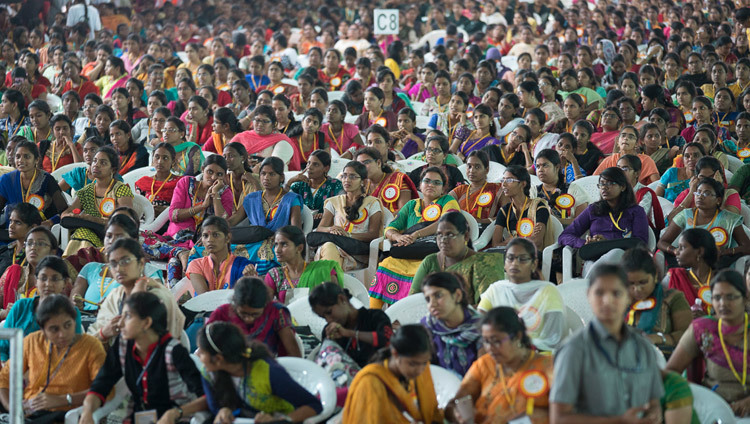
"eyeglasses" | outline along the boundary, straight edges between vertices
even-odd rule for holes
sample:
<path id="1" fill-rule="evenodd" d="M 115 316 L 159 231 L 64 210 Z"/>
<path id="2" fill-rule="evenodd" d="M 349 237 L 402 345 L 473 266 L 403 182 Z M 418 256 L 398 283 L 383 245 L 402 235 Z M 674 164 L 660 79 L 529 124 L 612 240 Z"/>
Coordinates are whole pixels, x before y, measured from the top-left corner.
<path id="1" fill-rule="evenodd" d="M 610 187 L 619 185 L 618 183 L 609 181 L 602 181 L 597 184 L 597 186 L 599 189 L 608 188 Z"/>
<path id="2" fill-rule="evenodd" d="M 516 183 L 521 182 L 521 180 L 512 178 L 503 178 L 499 181 L 503 184 Z"/>
<path id="3" fill-rule="evenodd" d="M 432 180 L 427 178 L 423 178 L 422 181 L 423 185 L 424 184 L 435 186 L 441 186 L 443 185 L 443 181 L 441 180 Z"/>
<path id="4" fill-rule="evenodd" d="M 27 248 L 38 247 L 44 248 L 45 247 L 51 247 L 51 243 L 44 241 L 39 241 L 29 240 L 24 243 Z"/>
<path id="5" fill-rule="evenodd" d="M 425 151 L 426 153 L 439 154 L 443 153 L 443 150 L 438 148 L 425 148 Z"/>
<path id="6" fill-rule="evenodd" d="M 64 279 L 64 278 L 60 276 L 56 275 L 54 277 L 50 278 L 49 279 L 46 275 L 42 275 L 37 277 L 37 281 L 40 282 L 46 283 L 47 282 L 57 283 L 65 280 Z"/>
<path id="7" fill-rule="evenodd" d="M 504 337 L 506 338 L 498 339 L 488 339 L 482 338 L 481 342 L 484 346 L 488 346 L 492 347 L 497 348 L 501 347 L 504 343 L 510 339 L 510 337 Z"/>
<path id="8" fill-rule="evenodd" d="M 265 119 L 255 118 L 253 121 L 257 123 L 262 125 L 271 124 L 272 122 L 271 120 Z"/>
<path id="9" fill-rule="evenodd" d="M 505 261 L 509 263 L 513 263 L 514 261 L 518 261 L 519 263 L 524 264 L 531 262 L 533 258 L 531 256 L 527 255 L 518 256 L 512 255 L 506 255 L 505 257 Z"/>
<path id="10" fill-rule="evenodd" d="M 716 295 L 712 297 L 712 304 L 718 304 L 718 303 L 723 301 L 728 302 L 732 302 L 737 300 L 741 298 L 743 296 L 736 294 L 728 294 L 726 295 Z"/>
<path id="11" fill-rule="evenodd" d="M 454 233 L 437 233 L 436 235 L 436 239 L 440 240 L 441 239 L 449 240 L 453 240 L 457 238 L 460 234 Z"/>
<path id="12" fill-rule="evenodd" d="M 129 265 L 131 263 L 136 260 L 136 258 L 131 256 L 130 257 L 126 257 L 121 259 L 118 261 L 110 261 L 109 263 L 109 267 L 114 270 L 115 269 Z"/>
<path id="13" fill-rule="evenodd" d="M 703 198 L 708 197 L 716 197 L 716 194 L 712 192 L 708 191 L 696 191 L 694 194 L 695 196 Z"/>
<path id="14" fill-rule="evenodd" d="M 166 128 L 162 131 L 172 133 L 176 133 L 180 131 L 178 128 Z"/>
<path id="15" fill-rule="evenodd" d="M 342 174 L 341 176 L 341 180 L 355 180 L 361 178 L 359 175 L 355 174 Z"/>

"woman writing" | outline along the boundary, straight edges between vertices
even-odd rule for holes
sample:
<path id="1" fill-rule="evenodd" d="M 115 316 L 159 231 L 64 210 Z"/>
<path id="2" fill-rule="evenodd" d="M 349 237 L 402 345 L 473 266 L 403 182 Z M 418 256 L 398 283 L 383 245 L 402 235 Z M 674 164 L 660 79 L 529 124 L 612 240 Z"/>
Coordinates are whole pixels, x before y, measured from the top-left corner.
<path id="1" fill-rule="evenodd" d="M 148 166 L 148 152 L 143 145 L 136 144 L 132 138 L 130 126 L 124 120 L 117 120 L 112 122 L 109 126 L 110 141 L 118 153 L 120 165 L 118 171 L 120 175 L 124 175 L 129 171 Z"/>
<path id="2" fill-rule="evenodd" d="M 188 352 L 182 344 L 171 336 L 168 309 L 157 295 L 141 287 L 122 301 L 122 318 L 117 318 L 122 328 L 121 337 L 117 337 L 108 352 L 107 357 L 84 400 L 80 420 L 81 424 L 94 424 L 92 415 L 105 401 L 107 396 L 119 380 L 123 378 L 132 397 L 132 401 L 128 404 L 127 416 L 132 417 L 145 412 L 155 418 L 161 417 L 173 409 L 183 412 L 180 407 L 198 398 L 204 402 L 200 374 Z M 188 410 L 188 414 L 194 411 Z"/>
<path id="3" fill-rule="evenodd" d="M 662 351 L 665 356 L 669 357 L 692 319 L 690 308 L 682 292 L 673 288 L 665 289 L 658 279 L 657 269 L 652 256 L 647 250 L 636 248 L 626 251 L 622 259 L 624 269 L 627 274 L 631 304 L 626 316 L 627 324 L 644 331 L 647 338 Z"/>
<path id="4" fill-rule="evenodd" d="M 580 200 L 585 198 L 584 194 L 577 189 L 577 186 L 573 185 L 573 191 L 563 175 L 561 157 L 556 150 L 544 149 L 539 152 L 536 158 L 535 164 L 536 174 L 542 184 L 537 187 L 537 195 L 546 201 L 551 206 L 548 210 L 565 226 L 569 225 L 572 221 L 586 209 L 588 202 Z M 561 142 L 563 138 L 561 135 Z"/>
<path id="5" fill-rule="evenodd" d="M 674 166 L 666 170 L 659 181 L 655 191 L 658 196 L 663 197 L 673 203 L 677 196 L 686 189 L 688 189 L 691 181 L 695 180 L 695 173 L 696 165 L 699 159 L 706 155 L 703 145 L 694 142 L 685 144 L 682 150 L 682 155 L 683 167 L 678 167 Z"/>
<path id="6" fill-rule="evenodd" d="M 204 161 L 204 157 L 198 144 L 185 140 L 185 133 L 186 129 L 184 123 L 176 117 L 169 117 L 166 122 L 163 132 L 163 142 L 171 146 L 174 150 L 176 155 L 173 159 L 171 171 L 178 178 L 182 176 L 195 176 L 200 173 Z"/>
<path id="7" fill-rule="evenodd" d="M 235 115 L 229 107 L 219 107 L 213 114 L 212 130 L 211 139 L 207 140 L 203 150 L 219 153 L 224 152 L 224 147 L 231 142 L 237 134 L 243 132 L 242 126 Z"/>
<path id="8" fill-rule="evenodd" d="M 242 277 L 237 280 L 234 286 L 231 302 L 220 306 L 212 312 L 206 323 L 223 322 L 233 324 L 240 328 L 246 337 L 263 343 L 274 355 L 301 357 L 303 352 L 300 351 L 295 339 L 295 332 L 292 326 L 292 319 L 288 310 L 280 303 L 273 301 L 265 285 L 261 279 L 253 277 Z"/>
<path id="9" fill-rule="evenodd" d="M 372 363 L 361 370 L 355 377 L 349 388 L 343 414 L 343 422 L 360 422 L 364 424 L 421 422 L 426 423 L 443 422 L 443 415 L 438 406 L 429 366 L 432 355 L 430 338 L 426 330 L 420 325 L 403 325 L 393 336 L 389 347 L 383 348 L 376 354 Z"/>
<path id="10" fill-rule="evenodd" d="M 617 162 L 622 155 L 629 154 L 636 155 L 641 159 L 642 165 L 642 172 L 639 180 L 642 184 L 646 185 L 659 180 L 660 175 L 653 159 L 649 156 L 638 152 L 636 148 L 638 139 L 638 132 L 633 126 L 627 125 L 621 129 L 617 139 L 617 144 L 619 148 L 619 152 L 613 154 L 602 161 L 596 169 L 593 175 L 600 175 L 605 169 L 616 166 Z"/>
<path id="11" fill-rule="evenodd" d="M 301 167 L 307 166 L 311 153 L 317 150 L 323 150 L 330 154 L 330 146 L 324 142 L 324 134 L 319 130 L 324 116 L 319 110 L 312 108 L 307 110 L 304 114 L 301 125 L 289 132 L 289 136 L 292 140 L 300 148 L 295 151 L 300 155 L 297 159 Z"/>
<path id="12" fill-rule="evenodd" d="M 499 140 L 495 136 L 496 128 L 494 123 L 492 110 L 486 105 L 480 104 L 474 109 L 472 119 L 475 129 L 469 133 L 462 139 L 457 136 L 453 140 L 450 151 L 458 155 L 463 161 L 468 154 L 475 150 L 479 150 L 487 146 L 499 144 Z"/>
<path id="13" fill-rule="evenodd" d="M 344 120 L 346 116 L 346 105 L 339 100 L 331 101 L 327 109 L 326 118 L 327 122 L 322 125 L 320 131 L 324 133 L 325 137 L 325 143 L 329 146 L 343 157 L 351 158 L 351 154 L 347 151 L 353 147 L 356 149 L 363 147 L 364 143 L 361 138 L 358 127 L 353 124 L 345 123 Z"/>
<path id="14" fill-rule="evenodd" d="M 377 198 L 380 202 L 382 207 L 394 213 L 400 210 L 413 198 L 418 196 L 416 187 L 409 177 L 404 173 L 393 170 L 390 166 L 385 164 L 380 152 L 374 148 L 369 147 L 358 150 L 355 155 L 355 159 L 366 167 L 368 176 L 365 186 L 366 194 Z M 368 139 L 373 144 L 386 144 L 381 133 L 373 130 L 368 133 Z"/>
<path id="15" fill-rule="evenodd" d="M 73 204 L 63 212 L 62 217 L 73 217 L 87 221 L 96 228 L 103 227 L 116 208 L 122 206 L 132 207 L 133 201 L 133 195 L 129 186 L 113 179 L 120 165 L 118 154 L 110 147 L 106 146 L 99 149 L 93 160 L 91 168 L 95 181 L 77 192 Z M 79 227 L 73 233 L 63 256 L 74 255 L 80 248 L 92 246 L 100 247 L 102 243 L 99 235 L 92 228 Z"/>
<path id="16" fill-rule="evenodd" d="M 424 158 L 427 164 L 417 168 L 410 172 L 409 176 L 412 181 L 416 183 L 424 170 L 430 167 L 439 167 L 448 178 L 448 183 L 445 189 L 447 191 L 453 190 L 466 181 L 457 167 L 447 164 L 446 160 L 449 156 L 449 141 L 447 137 L 441 134 L 428 136 L 425 143 Z"/>
<path id="17" fill-rule="evenodd" d="M 282 149 L 282 143 L 286 143 L 291 147 L 292 151 L 296 150 L 295 144 L 283 133 L 278 133 L 274 130 L 277 122 L 275 110 L 269 106 L 261 105 L 254 109 L 253 129 L 236 135 L 233 141 L 241 143 L 246 148 L 248 155 L 268 158 L 272 156 L 278 158 Z M 299 161 L 300 155 L 293 155 L 288 164 L 289 170 L 301 170 Z"/>
<path id="18" fill-rule="evenodd" d="M 379 201 L 374 197 L 366 195 L 364 185 L 367 178 L 367 168 L 359 162 L 351 161 L 344 168 L 342 174 L 343 194 L 325 200 L 321 221 L 315 232 L 308 235 L 308 244 L 313 248 L 318 247 L 316 258 L 335 261 L 345 270 L 353 270 L 367 265 L 369 250 L 369 245 L 372 240 L 380 236 L 383 225 L 383 216 Z"/>
<path id="19" fill-rule="evenodd" d="M 538 198 L 530 199 L 530 176 L 524 167 L 515 165 L 506 168 L 502 181 L 502 192 L 504 197 L 510 199 L 509 203 L 499 209 L 495 223 L 492 241 L 492 247 L 504 246 L 514 237 L 530 238 L 540 251 L 554 242 L 547 237 L 547 231 L 549 216 L 549 208 L 545 201 Z M 510 236 L 507 240 L 504 235 L 504 229 L 507 229 Z"/>
<path id="20" fill-rule="evenodd" d="M 227 173 L 233 201 L 233 210 L 237 211 L 241 206 L 245 196 L 251 192 L 257 191 L 261 189 L 259 180 L 252 172 L 248 162 L 249 159 L 245 148 L 242 144 L 235 142 L 230 142 L 224 147 L 223 154 L 227 164 L 228 169 Z"/>
<path id="21" fill-rule="evenodd" d="M 395 131 L 397 128 L 397 121 L 395 113 L 391 111 L 387 111 L 383 109 L 385 97 L 383 91 L 378 87 L 369 87 L 364 94 L 365 109 L 354 124 L 358 127 L 360 131 L 364 131 L 373 125 L 377 124 L 385 128 L 389 131 Z"/>
<path id="22" fill-rule="evenodd" d="M 477 423 L 509 422 L 519 414 L 528 413 L 531 404 L 530 423 L 539 424 L 549 422 L 548 405 L 549 385 L 553 378 L 553 363 L 550 356 L 539 354 L 528 335 L 524 322 L 512 307 L 500 306 L 490 310 L 481 320 L 481 340 L 486 353 L 476 360 L 466 374 L 454 399 L 448 402 L 446 417 L 460 423 L 468 422 L 469 416 L 462 416 L 460 406 L 467 395 Z M 522 387 L 529 375 L 540 376 L 547 390 L 533 397 L 523 391 Z M 515 388 L 515 397 L 510 397 L 507 393 Z"/>
<path id="23" fill-rule="evenodd" d="M 79 313 L 65 295 L 51 294 L 42 301 L 39 300 L 33 314 L 36 322 L 41 330 L 27 335 L 23 343 L 24 360 L 21 369 L 28 379 L 23 389 L 23 406 L 26 423 L 45 423 L 62 421 L 66 412 L 75 407 L 80 406 L 99 370 L 105 361 L 106 354 L 100 343 L 93 337 L 79 333 L 80 323 L 76 325 Z M 7 410 L 10 406 L 10 374 L 11 366 L 4 366 L 0 374 L 0 401 Z M 53 363 L 57 364 L 54 373 L 50 371 Z"/>
<path id="24" fill-rule="evenodd" d="M 392 242 L 391 257 L 387 258 L 379 263 L 376 278 L 370 288 L 370 307 L 374 309 L 381 308 L 385 302 L 391 304 L 408 295 L 415 274 L 425 256 L 437 250 L 434 242 L 422 239 L 433 235 L 437 232 L 438 221 L 442 215 L 451 211 L 460 211 L 459 205 L 451 196 L 443 194 L 443 188 L 448 180 L 439 168 L 433 167 L 423 171 L 420 185 L 422 197 L 408 202 L 398 213 L 396 217 L 385 230 L 385 238 Z"/>
<path id="25" fill-rule="evenodd" d="M 153 152 L 152 165 L 156 172 L 153 176 L 143 176 L 135 182 L 136 192 L 141 195 L 147 198 L 154 207 L 154 212 L 157 216 L 170 206 L 177 183 L 180 177 L 171 173 L 171 171 L 175 165 L 177 153 L 171 144 L 164 142 L 158 144 Z"/>

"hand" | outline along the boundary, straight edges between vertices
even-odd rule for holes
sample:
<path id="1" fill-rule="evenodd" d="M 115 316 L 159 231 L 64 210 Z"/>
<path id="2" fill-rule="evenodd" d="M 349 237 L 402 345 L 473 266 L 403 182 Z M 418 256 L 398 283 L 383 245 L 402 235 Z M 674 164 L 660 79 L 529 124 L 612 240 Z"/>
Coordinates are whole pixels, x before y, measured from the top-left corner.
<path id="1" fill-rule="evenodd" d="M 245 276 L 249 276 L 256 277 L 258 276 L 257 271 L 254 265 L 250 264 L 248 265 L 247 265 L 243 271 L 242 275 Z"/>
<path id="2" fill-rule="evenodd" d="M 48 410 L 59 407 L 67 405 L 67 401 L 64 396 L 56 395 L 52 395 L 43 392 L 38 395 L 30 400 L 29 405 L 32 412 L 44 410 Z"/>
<path id="3" fill-rule="evenodd" d="M 0 310 L 0 320 L 2 320 L 6 319 L 9 312 L 13 305 L 13 303 L 9 303 L 6 308 L 7 309 Z"/>
<path id="4" fill-rule="evenodd" d="M 168 409 L 157 422 L 157 424 L 173 424 L 177 422 L 179 415 L 178 411 L 174 409 Z"/>
<path id="5" fill-rule="evenodd" d="M 621 418 L 624 423 L 633 424 L 646 424 L 657 423 L 661 421 L 655 421 L 646 416 L 649 410 L 648 404 L 647 406 L 634 407 L 628 410 L 623 414 Z M 644 413 L 644 419 L 638 416 Z"/>
<path id="6" fill-rule="evenodd" d="M 101 333 L 108 339 L 116 336 L 120 331 L 120 327 L 121 315 L 117 315 L 111 319 L 109 323 L 102 328 Z"/>
<path id="7" fill-rule="evenodd" d="M 79 419 L 78 424 L 95 424 L 95 421 L 93 420 L 92 413 L 87 412 L 83 411 Z"/>
<path id="8" fill-rule="evenodd" d="M 693 318 L 694 319 L 703 317 L 707 315 L 703 308 L 691 308 L 692 319 Z"/>
<path id="9" fill-rule="evenodd" d="M 336 339 L 344 337 L 343 330 L 346 330 L 338 323 L 334 322 L 326 327 L 326 338 L 331 339 Z"/>
<path id="10" fill-rule="evenodd" d="M 343 236 L 346 235 L 346 231 L 342 228 L 337 226 L 333 226 L 328 229 L 328 232 L 331 234 Z"/>
<path id="11" fill-rule="evenodd" d="M 264 412 L 259 412 L 261 413 L 256 414 L 254 418 L 254 423 L 259 423 L 276 421 L 279 419 L 271 415 Z"/>
<path id="12" fill-rule="evenodd" d="M 669 150 L 668 156 L 671 160 L 672 159 L 680 152 L 680 147 L 678 146 L 674 146 Z"/>
<path id="13" fill-rule="evenodd" d="M 75 305 L 79 310 L 83 310 L 84 302 L 83 298 L 81 295 L 77 295 L 73 297 L 73 301 Z"/>
<path id="14" fill-rule="evenodd" d="M 149 277 L 144 276 L 138 279 L 135 284 L 132 292 L 146 292 L 149 286 L 154 284 L 159 285 L 161 284 L 154 279 Z"/>
<path id="15" fill-rule="evenodd" d="M 527 143 L 521 143 L 520 147 L 519 145 L 521 151 L 525 154 L 528 154 L 529 152 L 529 147 Z"/>
<path id="16" fill-rule="evenodd" d="M 215 424 L 229 424 L 233 423 L 234 419 L 233 413 L 231 409 L 225 407 L 220 409 L 213 422 Z"/>
<path id="17" fill-rule="evenodd" d="M 750 398 L 746 398 L 731 403 L 730 405 L 735 415 L 739 417 L 744 417 L 750 414 Z"/>
<path id="18" fill-rule="evenodd" d="M 394 237 L 396 246 L 407 246 L 413 244 L 416 239 L 414 235 L 413 234 L 409 234 L 407 235 L 398 235 Z"/>
<path id="19" fill-rule="evenodd" d="M 587 236 L 586 239 L 586 244 L 588 244 L 601 241 L 605 241 L 606 239 L 601 235 L 595 235 L 593 236 Z"/>
<path id="20" fill-rule="evenodd" d="M 219 194 L 223 189 L 225 185 L 223 179 L 217 179 L 212 185 L 209 189 L 208 191 L 214 199 L 219 198 Z"/>

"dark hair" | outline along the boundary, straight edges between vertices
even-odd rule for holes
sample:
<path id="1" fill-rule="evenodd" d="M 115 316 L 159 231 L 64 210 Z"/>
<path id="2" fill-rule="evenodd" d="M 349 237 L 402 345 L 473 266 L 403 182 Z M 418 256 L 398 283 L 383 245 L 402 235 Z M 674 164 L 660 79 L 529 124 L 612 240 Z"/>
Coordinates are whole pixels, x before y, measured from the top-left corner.
<path id="1" fill-rule="evenodd" d="M 370 156 L 373 160 L 377 161 L 381 161 L 381 168 L 382 172 L 387 173 L 394 172 L 387 164 L 383 159 L 379 151 L 374 148 L 370 147 L 366 147 L 360 149 L 355 152 L 354 156 L 355 160 L 359 155 L 365 155 Z"/>
<path id="2" fill-rule="evenodd" d="M 655 277 L 658 277 L 658 272 L 654 258 L 650 252 L 646 248 L 640 247 L 629 249 L 624 253 L 622 260 L 623 267 L 625 272 L 633 272 L 642 271 Z M 660 284 L 658 280 L 655 283 Z"/>
<path id="3" fill-rule="evenodd" d="M 175 148 L 170 144 L 166 142 L 161 142 L 155 146 L 153 151 L 155 152 L 157 150 L 161 148 L 162 148 L 168 151 L 168 152 L 171 156 L 173 160 L 176 158 L 176 153 L 177 155 Z"/>
<path id="4" fill-rule="evenodd" d="M 28 239 L 29 236 L 34 233 L 43 233 L 47 237 L 50 244 L 50 252 L 57 252 L 59 245 L 56 237 L 51 231 L 51 230 L 44 226 L 40 225 L 30 229 L 27 233 L 26 238 Z"/>
<path id="5" fill-rule="evenodd" d="M 227 165 L 226 160 L 223 156 L 219 154 L 209 156 L 204 162 L 203 169 L 205 169 L 208 165 L 215 164 L 222 168 L 226 172 L 228 168 Z M 280 161 L 280 159 L 276 158 L 275 159 Z M 272 158 L 267 158 L 270 159 Z M 283 172 L 282 175 L 283 177 Z"/>
<path id="6" fill-rule="evenodd" d="M 726 283 L 731 285 L 741 293 L 743 299 L 747 299 L 747 288 L 744 279 L 743 275 L 733 269 L 725 269 L 718 271 L 712 280 L 710 284 L 711 291 L 713 292 L 715 285 L 719 283 Z"/>
<path id="7" fill-rule="evenodd" d="M 636 200 L 633 190 L 624 173 L 620 168 L 616 167 L 605 168 L 601 173 L 600 178 L 606 179 L 624 187 L 624 191 L 620 194 L 617 205 L 614 209 L 610 208 L 609 203 L 605 200 L 600 200 L 594 203 L 594 214 L 600 216 L 606 215 L 611 212 L 616 213 L 621 212 L 630 207 L 636 204 Z"/>
<path id="8" fill-rule="evenodd" d="M 242 132 L 243 130 L 236 116 L 232 110 L 226 107 L 220 107 L 215 111 L 213 115 L 214 119 L 217 123 L 224 124 L 229 124 L 230 130 L 236 133 Z M 218 153 L 221 154 L 221 152 Z"/>
<path id="9" fill-rule="evenodd" d="M 695 249 L 703 248 L 704 252 L 702 256 L 705 262 L 713 269 L 715 266 L 719 256 L 718 249 L 714 238 L 708 230 L 701 228 L 691 228 L 681 232 L 680 237 L 682 238 Z"/>
<path id="10" fill-rule="evenodd" d="M 60 257 L 53 255 L 48 255 L 42 259 L 36 267 L 35 272 L 35 276 L 38 276 L 42 269 L 49 268 L 61 274 L 65 280 L 71 277 L 68 269 L 67 262 Z"/>
<path id="11" fill-rule="evenodd" d="M 439 167 L 433 166 L 432 166 L 425 168 L 420 174 L 420 183 L 428 173 L 438 173 L 440 176 L 444 187 L 448 182 L 447 178 L 443 170 Z"/>
<path id="12" fill-rule="evenodd" d="M 380 362 L 391 357 L 391 349 L 398 353 L 399 355 L 407 357 L 413 357 L 422 354 L 431 352 L 432 350 L 430 337 L 425 328 L 419 324 L 402 325 L 393 335 L 390 341 L 390 347 L 386 347 L 377 352 L 370 361 L 373 362 Z"/>
<path id="13" fill-rule="evenodd" d="M 516 237 L 511 239 L 508 243 L 506 248 L 506 252 L 510 250 L 510 248 L 517 245 L 524 249 L 532 257 L 532 261 L 538 261 L 538 254 L 536 246 L 533 242 L 526 238 L 520 237 Z M 536 270 L 532 273 L 536 274 Z"/>
<path id="14" fill-rule="evenodd" d="M 703 185 L 709 185 L 715 192 L 717 198 L 720 201 L 718 209 L 719 208 L 723 202 L 725 191 L 724 186 L 719 182 L 712 178 L 708 177 L 701 177 L 698 182 L 697 188 Z"/>
<path id="15" fill-rule="evenodd" d="M 725 178 L 724 170 L 719 160 L 713 156 L 709 155 L 700 158 L 696 163 L 694 173 L 697 175 L 701 169 L 710 169 L 714 172 L 721 172 L 723 181 Z"/>
<path id="16" fill-rule="evenodd" d="M 247 171 L 251 171 L 251 168 L 248 163 L 248 154 L 246 149 L 244 145 L 238 142 L 229 142 L 224 147 L 225 151 L 228 147 L 233 149 L 242 157 L 242 161 L 244 165 L 244 169 Z"/>
<path id="17" fill-rule="evenodd" d="M 563 188 L 567 185 L 565 176 L 562 167 L 558 167 L 561 165 L 561 158 L 559 154 L 556 150 L 550 149 L 543 149 L 536 155 L 535 161 L 540 158 L 542 158 L 550 162 L 554 166 L 558 166 L 557 179 L 558 177 L 557 187 Z"/>
<path id="18" fill-rule="evenodd" d="M 481 150 L 473 150 L 466 158 L 466 162 L 468 162 L 468 158 L 475 157 L 482 162 L 483 166 L 488 170 L 490 165 L 489 162 L 489 157 L 487 153 L 485 151 Z"/>
<path id="19" fill-rule="evenodd" d="M 58 315 L 65 314 L 67 315 L 75 321 L 77 318 L 77 310 L 71 301 L 67 296 L 60 294 L 52 294 L 54 295 L 47 296 L 38 306 L 35 313 L 35 319 L 39 327 L 43 329 L 45 325 L 49 320 Z"/>
<path id="20" fill-rule="evenodd" d="M 288 225 L 283 227 L 282 227 L 276 231 L 276 234 L 280 234 L 292 242 L 296 246 L 303 245 L 305 248 L 302 253 L 304 258 L 306 247 L 306 241 L 304 232 L 298 227 L 293 225 Z"/>
<path id="21" fill-rule="evenodd" d="M 242 277 L 236 281 L 232 298 L 232 304 L 236 306 L 245 306 L 258 309 L 263 308 L 268 304 L 269 296 L 265 283 L 260 278 L 254 277 Z"/>
<path id="22" fill-rule="evenodd" d="M 259 105 L 261 106 L 257 106 L 254 110 L 255 116 L 262 115 L 268 117 L 271 121 L 271 122 L 274 126 L 276 123 L 276 118 L 275 113 L 272 107 L 267 105 Z M 274 98 L 271 99 L 274 100 Z"/>
<path id="23" fill-rule="evenodd" d="M 231 232 L 229 224 L 226 219 L 215 215 L 211 215 L 204 220 L 201 227 L 204 229 L 207 227 L 212 225 L 217 227 L 220 231 L 226 235 L 229 235 Z"/>
<path id="24" fill-rule="evenodd" d="M 10 103 L 15 103 L 19 109 L 19 113 L 21 117 L 28 115 L 28 110 L 26 109 L 26 105 L 24 96 L 19 90 L 13 89 L 8 89 L 3 93 L 3 97 L 8 99 Z"/>
<path id="25" fill-rule="evenodd" d="M 627 161 L 630 167 L 639 175 L 642 168 L 642 162 L 638 156 L 630 154 L 626 154 L 626 155 L 621 156 L 618 161 L 623 159 Z"/>
<path id="26" fill-rule="evenodd" d="M 467 284 L 463 276 L 452 272 L 434 272 L 427 275 L 422 282 L 422 288 L 429 286 L 442 288 L 453 294 L 457 291 L 460 291 L 461 296 L 460 304 L 464 310 L 468 307 L 469 301 L 466 289 Z"/>
<path id="27" fill-rule="evenodd" d="M 136 314 L 140 319 L 151 318 L 152 320 L 151 328 L 160 338 L 169 332 L 167 309 L 158 296 L 150 292 L 137 292 L 130 295 L 125 302 L 131 312 Z"/>
<path id="28" fill-rule="evenodd" d="M 125 133 L 128 138 L 128 151 L 133 148 L 135 143 L 132 136 L 131 131 L 131 127 L 126 120 L 117 119 L 111 122 L 109 126 L 111 135 L 111 128 L 115 127 L 119 129 Z"/>
<path id="29" fill-rule="evenodd" d="M 340 285 L 330 282 L 324 282 L 310 291 L 308 301 L 311 308 L 317 306 L 328 307 L 336 305 L 338 302 L 339 296 L 342 295 L 347 299 L 351 299 L 352 296 L 348 290 L 339 286 Z"/>
<path id="30" fill-rule="evenodd" d="M 524 194 L 528 197 L 530 196 L 530 187 L 531 183 L 530 176 L 528 172 L 524 166 L 518 165 L 511 165 L 506 168 L 505 171 L 511 174 L 525 184 L 524 190 Z"/>
<path id="31" fill-rule="evenodd" d="M 10 211 L 11 213 L 15 212 L 20 220 L 28 226 L 34 227 L 42 224 L 42 218 L 40 212 L 36 207 L 29 203 L 18 203 L 12 207 Z"/>
<path id="32" fill-rule="evenodd" d="M 113 170 L 113 174 L 116 174 L 119 169 L 120 165 L 119 155 L 114 148 L 109 145 L 104 146 L 97 149 L 97 153 L 103 153 L 107 155 L 110 162 Z M 128 131 L 128 135 L 130 134 Z"/>
<path id="33" fill-rule="evenodd" d="M 107 255 L 109 255 L 116 250 L 121 248 L 126 250 L 135 256 L 136 260 L 141 261 L 145 256 L 143 249 L 138 239 L 126 238 L 120 238 L 111 245 L 107 251 Z"/>
<path id="34" fill-rule="evenodd" d="M 524 321 L 519 316 L 517 312 L 512 307 L 504 306 L 500 306 L 490 309 L 482 318 L 480 326 L 488 325 L 497 331 L 507 333 L 511 339 L 517 339 L 520 332 L 520 340 L 521 344 L 528 348 L 532 348 L 532 343 L 526 331 L 526 327 Z"/>
<path id="35" fill-rule="evenodd" d="M 626 273 L 622 266 L 617 264 L 603 263 L 595 266 L 590 272 L 588 276 L 589 282 L 588 287 L 591 288 L 597 279 L 607 276 L 615 276 L 626 290 L 628 287 L 628 282 Z"/>
<path id="36" fill-rule="evenodd" d="M 133 218 L 128 215 L 122 214 L 113 215 L 108 219 L 105 230 L 112 226 L 117 226 L 121 228 L 126 232 L 129 237 L 133 239 L 138 240 L 139 236 L 139 226 L 137 222 L 135 222 Z"/>

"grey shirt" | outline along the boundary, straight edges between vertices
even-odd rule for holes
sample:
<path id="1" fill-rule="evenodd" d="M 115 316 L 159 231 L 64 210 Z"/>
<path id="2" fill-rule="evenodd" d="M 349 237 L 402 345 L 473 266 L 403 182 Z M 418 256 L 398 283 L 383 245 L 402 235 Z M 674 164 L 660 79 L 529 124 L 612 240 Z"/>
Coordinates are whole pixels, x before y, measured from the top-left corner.
<path id="1" fill-rule="evenodd" d="M 642 406 L 653 400 L 659 400 L 664 393 L 660 371 L 657 364 L 653 344 L 628 326 L 623 325 L 623 338 L 619 343 L 603 326 L 598 320 L 594 319 L 583 329 L 569 338 L 555 356 L 555 376 L 550 395 L 550 402 L 573 405 L 574 413 L 596 416 L 620 416 L 632 407 Z"/>

